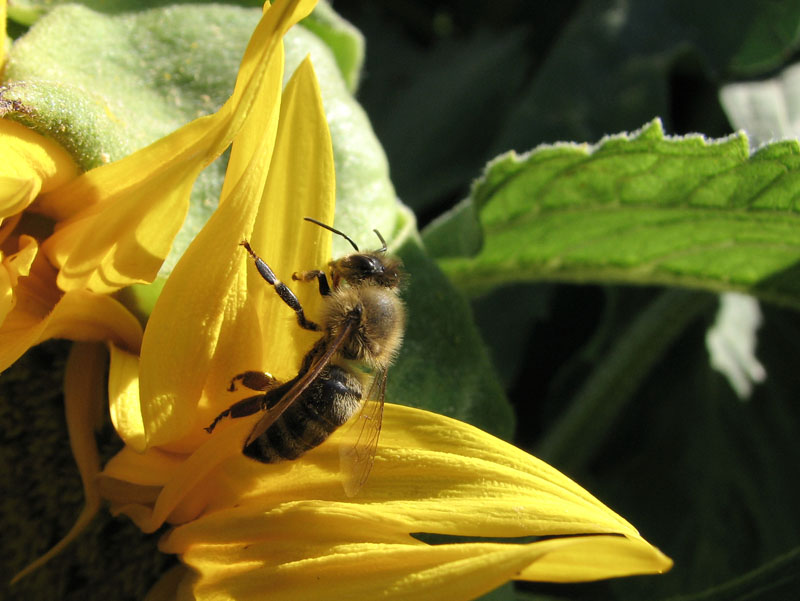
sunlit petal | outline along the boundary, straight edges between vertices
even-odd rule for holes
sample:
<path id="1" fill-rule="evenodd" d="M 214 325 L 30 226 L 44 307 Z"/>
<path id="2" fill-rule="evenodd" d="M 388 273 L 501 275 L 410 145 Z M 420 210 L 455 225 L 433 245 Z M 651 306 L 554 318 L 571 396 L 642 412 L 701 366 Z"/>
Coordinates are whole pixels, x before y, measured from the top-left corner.
<path id="1" fill-rule="evenodd" d="M 354 500 L 343 496 L 337 471 L 338 435 L 299 461 L 265 466 L 244 458 L 229 458 L 222 469 L 211 470 L 208 483 L 191 483 L 192 499 L 202 498 L 203 514 L 179 516 L 195 520 L 176 527 L 162 542 L 162 550 L 178 554 L 201 575 L 193 584 L 197 597 L 252 599 L 267 580 L 274 599 L 315 599 L 327 591 L 334 599 L 397 592 L 388 598 L 425 599 L 437 593 L 449 599 L 473 599 L 477 591 L 487 591 L 512 578 L 553 581 L 577 581 L 666 571 L 672 562 L 640 537 L 633 527 L 563 475 L 521 451 L 463 423 L 423 411 L 388 405 L 383 439 L 369 483 Z M 412 532 L 484 537 L 571 536 L 521 544 L 465 543 L 430 546 L 411 537 Z"/>
<path id="2" fill-rule="evenodd" d="M 237 244 L 246 238 L 262 253 L 279 276 L 287 281 L 296 269 L 322 266 L 329 252 L 330 233 L 315 226 L 302 227 L 302 216 L 313 214 L 324 221 L 333 219 L 333 170 L 332 151 L 316 82 L 309 62 L 300 67 L 285 90 L 280 110 L 280 125 L 271 125 L 276 134 L 273 154 L 268 131 L 246 129 L 249 135 L 260 135 L 262 141 L 251 157 L 251 163 L 175 268 L 151 316 L 143 346 L 141 370 L 142 411 L 149 445 L 163 445 L 191 435 L 172 450 L 192 450 L 208 437 L 202 429 L 220 411 L 235 400 L 225 391 L 232 376 L 248 369 L 264 369 L 283 379 L 297 369 L 302 350 L 309 348 L 315 338 L 299 331 L 292 313 L 258 275 L 246 253 Z M 308 285 L 298 295 L 313 310 L 314 288 Z M 197 406 L 205 391 L 209 403 Z M 289 239 L 289 232 L 300 232 Z"/>
<path id="3" fill-rule="evenodd" d="M 656 548 L 640 538 L 630 538 L 615 536 L 590 536 L 548 540 L 536 544 L 542 547 L 549 547 L 546 554 L 539 560 L 524 569 L 517 578 L 526 580 L 556 582 L 578 582 L 645 574 L 656 574 L 663 573 L 671 569 L 673 562 Z"/>
<path id="4" fill-rule="evenodd" d="M 513 578 L 530 579 L 529 570 L 551 581 L 545 565 L 557 566 L 559 556 L 568 557 L 572 551 L 583 549 L 606 554 L 592 571 L 571 571 L 568 579 L 558 577 L 557 568 L 551 571 L 555 581 L 579 581 L 625 575 L 627 570 L 617 568 L 615 564 L 629 554 L 613 552 L 629 542 L 619 537 L 579 537 L 524 544 L 468 543 L 430 546 L 413 541 L 408 543 L 330 543 L 317 546 L 299 545 L 294 536 L 270 536 L 267 531 L 259 529 L 260 539 L 237 544 L 194 544 L 183 552 L 183 560 L 199 574 L 190 585 L 197 599 L 262 599 L 266 589 L 271 600 L 299 600 L 365 598 L 408 600 L 446 599 L 453 601 L 473 599 Z M 647 558 L 639 563 L 637 573 L 659 572 L 669 568 L 670 562 L 654 549 L 650 548 Z M 193 525 L 178 527 L 161 542 L 162 551 L 175 552 L 172 540 Z"/>
<path id="5" fill-rule="evenodd" d="M 178 554 L 201 574 L 196 594 L 234 594 L 234 598 L 249 598 L 252 585 L 270 577 L 276 590 L 308 590 L 309 599 L 320 591 L 301 584 L 304 576 L 344 595 L 396 586 L 408 599 L 444 587 L 457 591 L 463 577 L 472 583 L 464 591 L 489 590 L 510 578 L 553 581 L 575 581 L 666 571 L 672 562 L 640 537 L 637 530 L 572 481 L 539 460 L 467 424 L 416 409 L 387 404 L 382 440 L 369 482 L 352 500 L 344 495 L 338 470 L 340 433 L 298 461 L 264 466 L 240 455 L 219 459 L 230 438 L 241 444 L 252 424 L 245 420 L 230 424 L 170 474 L 169 483 L 155 501 L 119 508 L 147 531 L 154 531 L 165 519 L 180 525 L 161 544 L 164 551 Z M 413 533 L 481 537 L 570 536 L 525 544 L 454 544 L 431 547 L 409 536 Z M 105 475 L 123 480 L 144 470 L 144 461 L 129 453 L 120 465 L 106 467 Z M 375 577 L 364 584 L 364 565 L 375 566 Z M 189 492 L 187 501 L 177 504 L 182 490 Z"/>

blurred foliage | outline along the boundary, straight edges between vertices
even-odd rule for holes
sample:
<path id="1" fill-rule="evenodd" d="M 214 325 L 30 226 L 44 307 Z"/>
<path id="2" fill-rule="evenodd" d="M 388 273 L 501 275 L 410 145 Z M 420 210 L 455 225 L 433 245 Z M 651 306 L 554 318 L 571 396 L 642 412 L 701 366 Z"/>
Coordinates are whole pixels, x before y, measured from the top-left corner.
<path id="1" fill-rule="evenodd" d="M 538 227 L 547 242 L 557 244 L 560 238 L 534 215 L 527 221 L 492 222 L 497 233 L 522 222 L 526 227 L 492 261 L 473 263 L 470 256 L 489 257 L 476 208 L 450 210 L 467 196 L 486 163 L 507 150 L 522 152 L 559 141 L 596 144 L 606 135 L 635 130 L 658 115 L 669 135 L 695 133 L 718 138 L 746 128 L 752 145 L 798 133 L 781 126 L 795 124 L 800 107 L 793 70 L 780 71 L 796 59 L 800 26 L 800 3 L 604 1 L 549 3 L 453 1 L 381 3 L 341 0 L 335 7 L 361 30 L 367 41 L 365 73 L 358 93 L 387 152 L 398 195 L 415 210 L 423 227 L 436 217 L 453 227 L 435 241 L 438 255 L 464 258 L 464 270 L 452 271 L 455 285 L 473 295 L 473 311 L 518 414 L 517 443 L 553 462 L 634 523 L 647 538 L 676 560 L 668 575 L 573 586 L 516 584 L 516 591 L 497 592 L 504 599 L 774 599 L 794 597 L 800 530 L 796 513 L 800 491 L 794 475 L 800 458 L 797 358 L 800 318 L 791 310 L 763 304 L 764 324 L 757 332 L 756 355 L 766 369 L 766 379 L 745 402 L 738 398 L 725 377 L 712 369 L 704 341 L 718 306 L 712 294 L 612 285 L 620 277 L 603 277 L 596 265 L 572 280 L 585 284 L 558 284 L 558 252 L 542 260 L 542 271 L 532 278 L 523 253 L 549 252 L 534 243 L 521 247 Z M 754 288 L 794 287 L 797 259 L 789 259 L 782 273 L 753 277 Z M 737 89 L 724 109 L 718 95 L 725 83 L 771 77 L 777 82 L 746 94 Z M 789 183 L 787 210 L 776 218 L 792 237 L 795 183 Z M 742 269 L 764 257 L 755 246 L 741 256 Z M 753 223 L 744 229 L 764 233 Z"/>

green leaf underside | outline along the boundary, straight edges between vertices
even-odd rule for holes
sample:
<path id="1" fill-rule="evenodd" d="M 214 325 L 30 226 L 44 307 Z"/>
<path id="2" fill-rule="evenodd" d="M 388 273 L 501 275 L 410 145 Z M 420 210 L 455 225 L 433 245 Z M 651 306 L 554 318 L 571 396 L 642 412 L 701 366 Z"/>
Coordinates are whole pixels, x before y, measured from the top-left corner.
<path id="1" fill-rule="evenodd" d="M 508 282 L 537 280 L 677 285 L 713 290 L 737 290 L 753 293 L 770 300 L 800 307 L 800 287 L 790 277 L 800 261 L 800 222 L 796 210 L 796 196 L 800 190 L 800 148 L 796 142 L 779 142 L 750 155 L 744 134 L 711 143 L 699 137 L 665 138 L 659 121 L 654 121 L 634 135 L 609 138 L 594 148 L 566 144 L 541 148 L 523 157 L 504 155 L 489 165 L 485 176 L 474 185 L 471 198 L 449 219 L 461 229 L 470 210 L 476 210 L 484 238 L 479 252 L 471 257 L 448 257 L 443 241 L 458 234 L 445 222 L 434 224 L 426 234 L 431 249 L 439 254 L 444 271 L 463 289 L 474 294 Z"/>
<path id="2" fill-rule="evenodd" d="M 335 55 L 337 63 L 351 91 L 354 91 L 359 79 L 364 56 L 364 39 L 360 32 L 351 24 L 338 15 L 326 1 L 322 0 L 303 23 L 327 44 Z M 80 4 L 94 11 L 113 15 L 184 4 L 200 5 L 205 4 L 227 4 L 261 9 L 264 3 L 260 0 L 239 0 L 235 2 L 221 2 L 214 0 L 83 0 Z M 74 4 L 74 0 L 16 0 L 9 9 L 8 16 L 10 20 L 29 26 L 41 17 L 61 5 Z"/>
<path id="3" fill-rule="evenodd" d="M 40 19 L 25 37 L 13 47 L 5 80 L 11 84 L 2 97 L 19 101 L 30 111 L 30 115 L 10 115 L 62 144 L 85 170 L 119 159 L 165 135 L 194 118 L 215 112 L 231 93 L 242 54 L 261 11 L 219 6 L 170 7 L 115 16 L 97 13 L 80 6 L 62 6 Z M 162 273 L 167 274 L 216 207 L 226 165 L 225 157 L 202 171 L 193 189 L 189 213 Z"/>

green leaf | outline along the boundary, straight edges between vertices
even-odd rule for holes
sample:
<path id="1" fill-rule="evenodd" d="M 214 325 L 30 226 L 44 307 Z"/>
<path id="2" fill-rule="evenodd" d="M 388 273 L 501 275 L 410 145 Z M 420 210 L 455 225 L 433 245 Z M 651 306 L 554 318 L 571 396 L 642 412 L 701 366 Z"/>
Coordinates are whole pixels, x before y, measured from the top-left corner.
<path id="1" fill-rule="evenodd" d="M 73 154 L 85 170 L 118 159 L 166 134 L 193 118 L 215 111 L 229 96 L 247 39 L 258 18 L 257 11 L 216 7 L 200 7 L 151 10 L 121 17 L 108 17 L 75 4 L 54 9 L 12 47 L 4 79 L 3 99 L 22 103 L 25 111 L 13 115 L 54 138 Z"/>
<path id="2" fill-rule="evenodd" d="M 403 346 L 395 366 L 390 370 L 387 395 L 388 401 L 422 408 L 466 421 L 502 438 L 510 439 L 514 428 L 512 412 L 495 373 L 484 345 L 474 325 L 470 308 L 466 300 L 452 285 L 420 246 L 418 236 L 408 235 L 397 251 L 409 275 L 409 282 L 403 296 L 407 304 L 408 318 Z"/>
<path id="3" fill-rule="evenodd" d="M 345 79 L 351 92 L 356 90 L 364 57 L 364 36 L 351 24 L 334 11 L 328 2 L 321 0 L 314 9 L 312 14 L 301 23 L 328 44 Z M 262 0 L 245 0 L 222 2 L 215 0 L 84 0 L 77 3 L 94 11 L 112 15 L 134 12 L 157 8 L 178 6 L 182 4 L 226 4 L 237 6 L 262 8 L 263 4 Z M 26 26 L 32 25 L 36 20 L 61 5 L 76 4 L 73 0 L 16 0 L 8 10 L 8 17 L 12 22 Z"/>
<path id="4" fill-rule="evenodd" d="M 446 220 L 433 224 L 425 234 L 426 242 L 452 280 L 469 294 L 478 294 L 503 283 L 540 280 L 685 286 L 715 291 L 732 290 L 752 293 L 769 300 L 800 307 L 800 285 L 795 275 L 800 266 L 800 242 L 794 198 L 797 194 L 800 148 L 796 142 L 776 143 L 750 156 L 744 135 L 711 142 L 699 137 L 665 138 L 659 121 L 654 121 L 636 134 L 607 138 L 594 148 L 566 144 L 542 148 L 522 157 L 509 153 L 490 164 L 468 200 L 453 216 L 476 215 L 484 236 L 480 251 L 472 257 L 448 256 L 446 241 L 458 234 Z"/>

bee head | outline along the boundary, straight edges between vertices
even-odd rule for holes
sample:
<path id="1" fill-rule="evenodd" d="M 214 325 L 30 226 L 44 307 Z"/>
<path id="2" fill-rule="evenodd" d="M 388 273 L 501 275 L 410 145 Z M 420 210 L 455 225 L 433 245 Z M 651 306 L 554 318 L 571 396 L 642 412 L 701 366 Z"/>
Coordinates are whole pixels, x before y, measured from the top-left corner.
<path id="1" fill-rule="evenodd" d="M 381 244 L 380 248 L 371 252 L 361 252 L 355 242 L 344 233 L 334 228 L 309 217 L 305 217 L 304 219 L 343 237 L 351 244 L 356 252 L 339 259 L 330 262 L 331 269 L 334 277 L 334 286 L 341 280 L 345 281 L 352 285 L 370 284 L 391 289 L 397 289 L 403 284 L 403 273 L 401 261 L 395 258 L 386 256 L 387 245 L 383 237 L 378 230 L 374 230 Z"/>
<path id="2" fill-rule="evenodd" d="M 347 281 L 350 285 L 371 284 L 387 288 L 398 288 L 403 281 L 401 262 L 397 259 L 386 256 L 380 251 L 365 253 L 355 253 L 331 262 L 332 269 L 342 280 Z"/>

